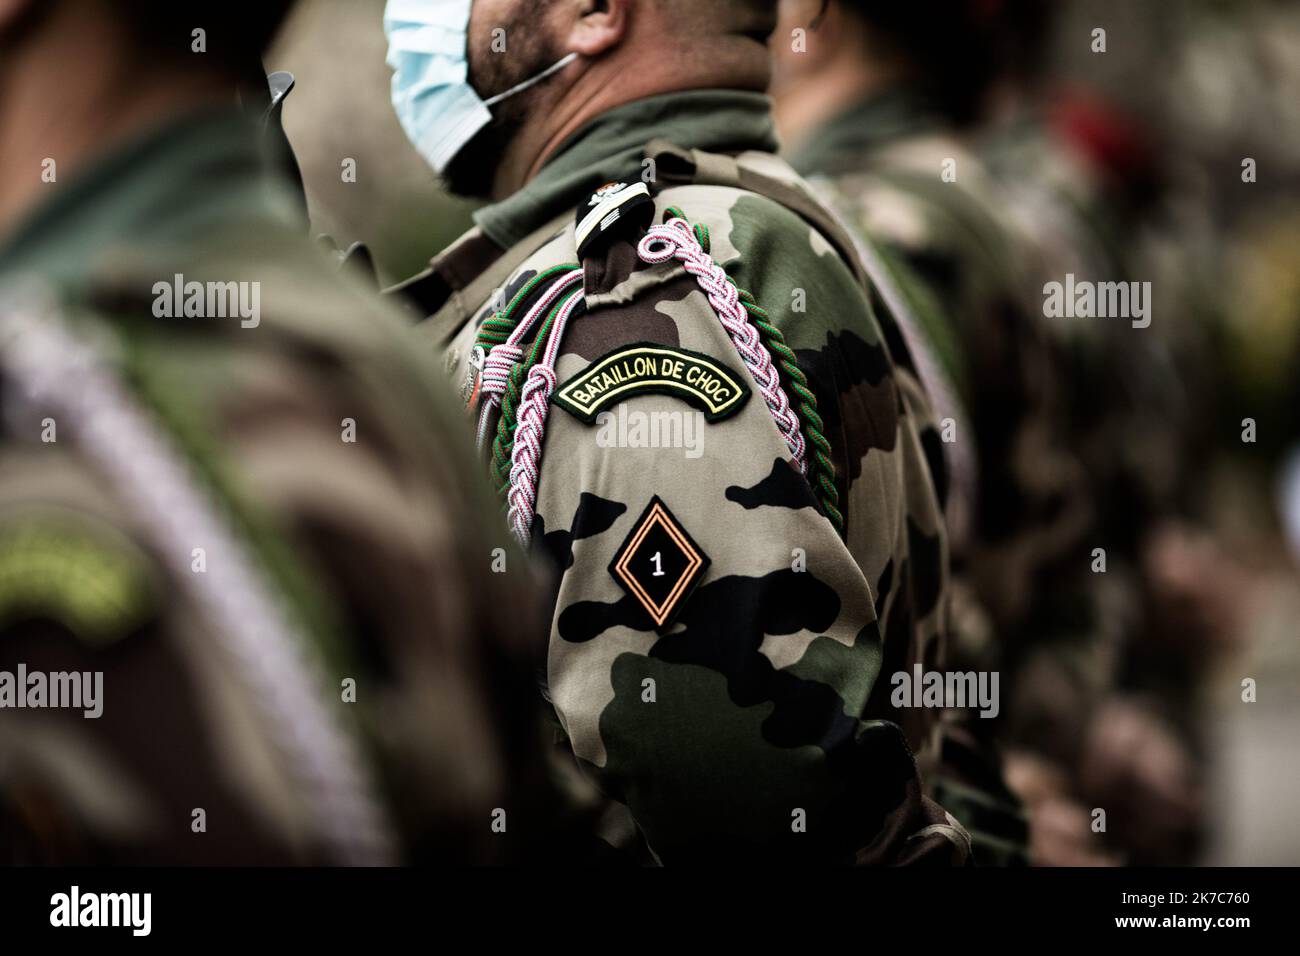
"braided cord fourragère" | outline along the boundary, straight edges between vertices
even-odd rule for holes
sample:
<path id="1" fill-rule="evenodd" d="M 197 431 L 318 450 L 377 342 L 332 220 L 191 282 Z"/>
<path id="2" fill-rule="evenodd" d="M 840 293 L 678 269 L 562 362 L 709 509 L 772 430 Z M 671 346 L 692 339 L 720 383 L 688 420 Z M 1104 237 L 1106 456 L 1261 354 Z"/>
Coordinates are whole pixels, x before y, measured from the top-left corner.
<path id="1" fill-rule="evenodd" d="M 512 447 L 508 495 L 508 520 L 518 540 L 526 546 L 530 540 L 539 482 L 543 440 L 551 396 L 557 384 L 556 364 L 562 339 L 569 320 L 585 307 L 585 298 L 580 289 L 571 294 L 558 306 L 553 318 L 548 319 L 549 332 L 542 357 L 531 362 L 519 406 L 520 410 Z"/>
<path id="2" fill-rule="evenodd" d="M 580 288 L 568 291 L 582 277 L 579 267 L 570 263 L 543 271 L 516 294 L 509 306 L 483 323 L 475 347 L 490 348 L 483 370 L 483 396 L 479 424 L 480 445 L 486 436 L 493 409 L 500 407 L 491 460 L 491 470 L 497 492 L 507 499 L 510 525 L 521 542 L 528 543 L 540 473 L 541 447 L 549 399 L 556 386 L 555 363 L 565 326 L 585 303 Z M 825 514 L 841 534 L 844 526 L 831 454 L 817 400 L 784 337 L 750 293 L 740 290 L 709 256 L 710 236 L 706 224 L 691 225 L 677 208 L 667 209 L 663 225 L 652 227 L 638 245 L 638 256 L 649 264 L 677 258 L 696 279 L 758 386 L 801 474 L 808 477 Z M 515 319 L 517 311 L 539 286 L 558 277 L 521 321 Z M 543 311 L 550 308 L 525 361 L 522 341 Z M 797 397 L 798 410 L 793 409 L 790 395 Z"/>
<path id="3" fill-rule="evenodd" d="M 781 330 L 771 323 L 769 317 L 749 292 L 740 289 L 740 298 L 763 337 L 768 348 L 777 358 L 785 387 L 798 396 L 799 413 L 814 462 L 810 470 L 810 480 L 826 515 L 839 532 L 843 532 L 844 520 L 839 508 L 839 493 L 835 483 L 835 470 L 831 457 L 832 449 L 824 434 L 824 422 L 819 413 L 817 399 L 809 387 L 806 375 L 797 363 L 797 358 L 787 344 Z"/>
<path id="4" fill-rule="evenodd" d="M 843 532 L 844 520 L 839 508 L 839 493 L 835 483 L 835 474 L 830 445 L 824 434 L 824 422 L 819 413 L 817 399 L 808 386 L 806 375 L 798 365 L 796 357 L 785 341 L 784 335 L 748 291 L 737 289 L 740 302 L 761 335 L 767 348 L 776 357 L 784 389 L 798 397 L 798 411 L 807 445 L 811 446 L 813 462 L 811 468 L 806 471 L 825 513 L 839 532 Z M 707 225 L 698 223 L 691 227 L 692 234 L 705 254 L 710 253 L 711 243 Z M 669 207 L 664 212 L 665 222 L 685 219 L 684 213 L 676 207 Z"/>
<path id="5" fill-rule="evenodd" d="M 483 358 L 481 375 L 479 419 L 477 432 L 478 448 L 482 449 L 489 433 L 492 413 L 502 404 L 502 396 L 510 387 L 513 370 L 517 368 L 524 355 L 523 341 L 541 315 L 554 306 L 565 292 L 582 281 L 582 272 L 577 266 L 565 265 L 546 270 L 524 287 L 505 311 L 485 321 L 494 323 L 486 332 L 481 328 L 476 339 L 475 351 L 479 351 L 493 340 L 497 340 Z M 520 320 L 514 315 L 535 289 L 550 279 L 555 279 Z M 518 381 L 512 399 L 518 401 Z"/>
<path id="6" fill-rule="evenodd" d="M 541 286 L 550 280 L 577 272 L 580 268 L 577 264 L 568 263 L 551 267 L 539 273 L 527 282 L 512 298 L 509 304 L 488 318 L 480 325 L 475 341 L 475 345 L 489 349 L 493 346 L 504 343 L 516 328 L 519 320 L 517 315 L 522 305 Z"/>
<path id="7" fill-rule="evenodd" d="M 552 307 L 536 337 L 526 358 L 512 367 L 500 399 L 500 415 L 493 444 L 491 467 L 492 476 L 498 493 L 507 497 L 510 489 L 510 476 L 517 418 L 526 376 L 539 359 L 543 349 L 551 337 L 553 328 L 561 312 L 573 298 L 582 298 L 581 288 L 569 292 Z"/>
<path id="8" fill-rule="evenodd" d="M 656 264 L 676 258 L 698 283 L 755 381 L 781 434 L 801 474 L 807 475 L 806 445 L 799 419 L 782 387 L 779 374 L 755 327 L 749 321 L 747 311 L 740 302 L 738 290 L 728 277 L 703 248 L 700 237 L 707 239 L 707 231 L 698 235 L 685 219 L 676 217 L 662 225 L 652 226 L 638 244 L 638 256 L 647 263 Z"/>

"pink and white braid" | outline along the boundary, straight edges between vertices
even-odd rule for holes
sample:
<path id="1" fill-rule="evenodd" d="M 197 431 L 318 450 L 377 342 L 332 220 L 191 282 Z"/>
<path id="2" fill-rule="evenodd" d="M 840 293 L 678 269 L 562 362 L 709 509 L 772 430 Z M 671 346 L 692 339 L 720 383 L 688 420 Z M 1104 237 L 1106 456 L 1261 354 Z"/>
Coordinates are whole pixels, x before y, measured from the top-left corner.
<path id="1" fill-rule="evenodd" d="M 494 346 L 485 358 L 480 380 L 480 401 L 477 443 L 480 452 L 486 443 L 492 411 L 499 407 L 512 370 L 523 359 L 524 350 L 521 344 L 540 316 L 546 314 L 563 293 L 576 283 L 581 283 L 583 271 L 578 269 L 563 276 L 550 286 L 513 329 L 505 342 Z"/>
<path id="2" fill-rule="evenodd" d="M 801 473 L 807 475 L 807 451 L 798 416 L 791 406 L 769 352 L 760 340 L 758 331 L 748 320 L 748 313 L 740 301 L 736 287 L 698 242 L 690 226 L 684 219 L 675 218 L 662 225 L 651 227 L 638 244 L 637 251 L 640 258 L 647 263 L 656 264 L 675 258 L 681 262 L 688 273 L 694 275 L 755 381 Z"/>
<path id="3" fill-rule="evenodd" d="M 543 354 L 530 370 L 522 391 L 512 451 L 508 494 L 508 521 L 518 540 L 525 546 L 529 544 L 539 481 L 543 442 L 550 397 L 558 383 L 555 365 L 563 335 L 569 319 L 577 309 L 585 304 L 585 299 L 580 289 L 565 300 L 554 320 Z"/>

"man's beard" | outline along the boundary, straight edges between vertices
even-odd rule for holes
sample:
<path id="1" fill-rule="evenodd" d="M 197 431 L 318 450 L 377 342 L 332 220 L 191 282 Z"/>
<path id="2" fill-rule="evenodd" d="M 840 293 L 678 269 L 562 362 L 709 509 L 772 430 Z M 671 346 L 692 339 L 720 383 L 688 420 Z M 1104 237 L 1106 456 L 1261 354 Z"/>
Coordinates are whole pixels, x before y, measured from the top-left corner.
<path id="1" fill-rule="evenodd" d="M 447 166 L 442 176 L 444 187 L 455 195 L 473 198 L 489 198 L 503 154 L 518 135 L 539 96 L 539 88 L 533 87 L 507 99 L 492 108 L 492 120 L 467 143 Z M 542 35 L 535 27 L 536 12 L 526 15 L 518 14 L 504 26 L 507 44 L 521 44 L 518 52 L 493 52 L 489 46 L 470 51 L 469 82 L 478 95 L 486 100 L 536 76 L 562 58 L 558 42 Z"/>

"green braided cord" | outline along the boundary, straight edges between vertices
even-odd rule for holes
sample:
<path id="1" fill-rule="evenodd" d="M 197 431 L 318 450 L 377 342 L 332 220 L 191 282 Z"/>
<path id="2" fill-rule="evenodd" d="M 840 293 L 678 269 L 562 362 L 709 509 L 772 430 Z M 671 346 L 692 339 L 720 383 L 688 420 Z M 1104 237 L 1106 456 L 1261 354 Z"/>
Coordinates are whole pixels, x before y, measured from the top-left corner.
<path id="1" fill-rule="evenodd" d="M 481 324 L 475 340 L 475 347 L 482 347 L 487 351 L 492 346 L 505 342 L 515 327 L 515 322 L 507 318 L 501 313 L 496 313 Z"/>
<path id="2" fill-rule="evenodd" d="M 739 297 L 762 335 L 768 348 L 778 359 L 785 387 L 799 397 L 798 411 L 804 426 L 804 434 L 814 453 L 815 469 L 814 484 L 824 511 L 839 533 L 843 534 L 844 518 L 838 508 L 839 494 L 835 486 L 830 444 L 823 434 L 824 422 L 817 410 L 817 399 L 808 387 L 806 375 L 798 366 L 796 357 L 785 341 L 783 333 L 774 325 L 749 292 L 738 289 Z M 511 457 L 522 383 L 544 347 L 556 315 L 576 290 L 558 301 L 547 316 L 526 360 L 513 368 L 501 400 L 501 413 L 493 444 L 492 473 L 498 492 L 504 496 L 508 492 Z M 514 313 L 539 283 L 578 267 L 568 264 L 550 268 L 532 279 L 516 295 L 506 309 L 485 321 L 479 331 L 476 344 L 485 346 L 505 341 L 519 320 Z M 699 222 L 692 227 L 694 235 L 706 253 L 711 249 L 708 226 Z M 687 217 L 678 207 L 668 207 L 663 214 L 663 221 Z"/>
<path id="3" fill-rule="evenodd" d="M 578 265 L 569 263 L 551 267 L 541 272 L 526 283 L 515 295 L 505 309 L 496 313 L 483 322 L 476 336 L 475 345 L 487 348 L 505 341 L 518 323 L 520 316 L 516 314 L 525 300 L 542 284 L 563 274 L 569 273 L 578 268 Z"/>
<path id="4" fill-rule="evenodd" d="M 556 317 L 568 301 L 582 292 L 581 288 L 575 288 L 560 298 L 551 309 L 538 333 L 526 358 L 512 369 L 506 388 L 502 395 L 501 412 L 493 445 L 491 470 L 498 492 L 504 496 L 508 492 L 512 450 L 517 419 L 518 404 L 521 397 L 522 385 L 528 372 L 537 361 L 545 345 Z"/>
<path id="5" fill-rule="evenodd" d="M 698 222 L 693 228 L 693 232 L 703 251 L 707 254 L 710 252 L 710 235 L 707 225 Z"/>
<path id="6" fill-rule="evenodd" d="M 739 297 L 762 335 L 769 350 L 776 356 L 785 389 L 799 397 L 798 412 L 804 427 L 804 435 L 813 452 L 815 462 L 813 486 L 825 513 L 840 534 L 844 531 L 844 518 L 838 507 L 839 494 L 834 481 L 834 466 L 831 460 L 831 446 L 823 434 L 824 422 L 817 410 L 817 399 L 808 386 L 806 375 L 798 366 L 796 357 L 785 341 L 783 333 L 771 323 L 766 313 L 749 292 L 738 289 Z M 691 229 L 706 254 L 710 251 L 710 237 L 707 225 L 698 222 Z M 664 223 L 675 218 L 686 219 L 685 213 L 677 207 L 668 207 L 663 214 Z"/>
<path id="7" fill-rule="evenodd" d="M 495 487 L 500 491 L 508 484 L 509 465 L 513 443 L 513 435 L 525 366 L 521 363 L 512 369 L 506 388 L 502 395 L 501 408 L 496 436 L 494 436 L 491 472 Z"/>
<path id="8" fill-rule="evenodd" d="M 763 337 L 767 347 L 777 360 L 787 392 L 794 392 L 799 398 L 799 414 L 804 426 L 804 434 L 813 451 L 815 462 L 813 482 L 824 511 L 839 533 L 843 534 L 844 518 L 838 508 L 839 494 L 834 481 L 834 466 L 831 460 L 831 446 L 823 434 L 824 422 L 817 410 L 817 399 L 808 386 L 806 375 L 798 366 L 796 356 L 786 343 L 782 331 L 771 323 L 766 312 L 757 303 L 751 293 L 738 289 L 740 300 Z"/>

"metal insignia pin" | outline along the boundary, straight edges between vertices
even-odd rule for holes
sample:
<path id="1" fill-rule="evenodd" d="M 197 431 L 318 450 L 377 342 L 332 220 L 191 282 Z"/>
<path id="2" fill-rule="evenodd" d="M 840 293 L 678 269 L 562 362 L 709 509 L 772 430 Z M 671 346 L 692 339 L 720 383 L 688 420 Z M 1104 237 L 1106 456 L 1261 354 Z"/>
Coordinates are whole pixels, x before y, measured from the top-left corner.
<path id="1" fill-rule="evenodd" d="M 479 390 L 478 386 L 481 379 L 481 375 L 486 359 L 486 352 L 482 346 L 475 346 L 466 362 L 466 373 L 460 391 L 461 398 L 467 407 L 471 407 L 475 404 Z"/>

